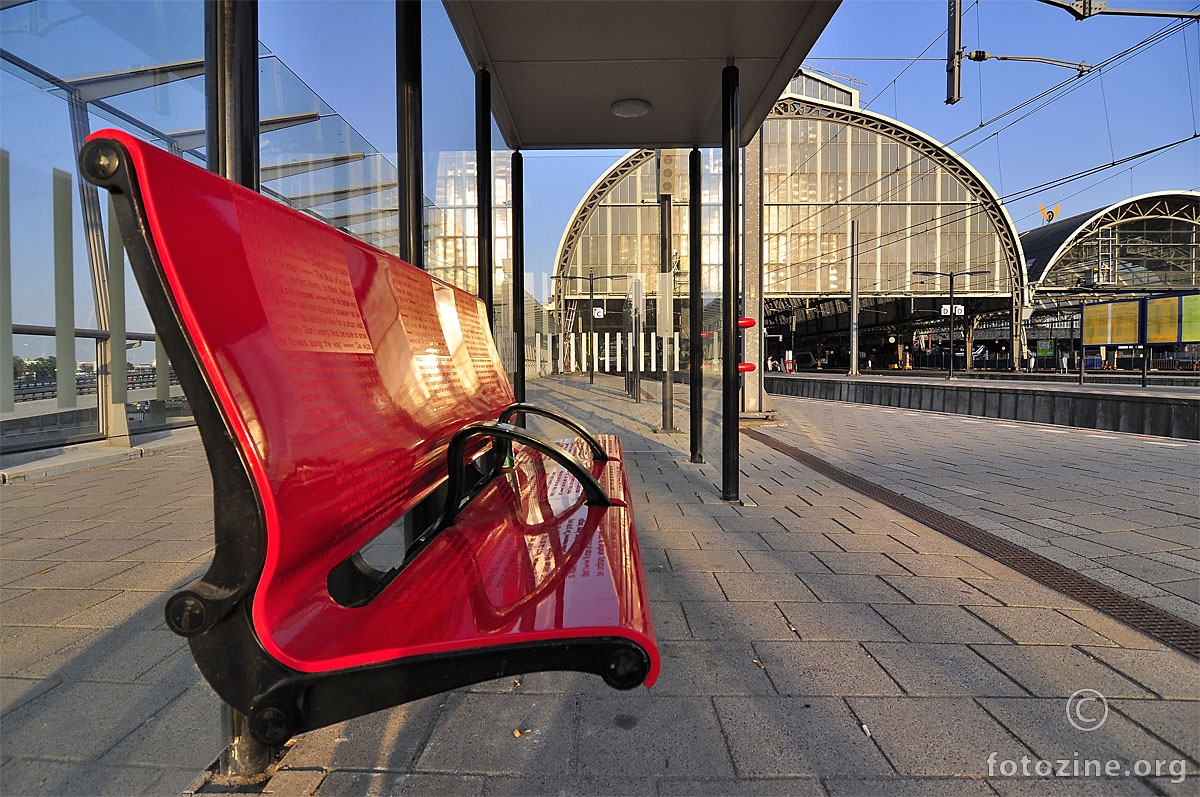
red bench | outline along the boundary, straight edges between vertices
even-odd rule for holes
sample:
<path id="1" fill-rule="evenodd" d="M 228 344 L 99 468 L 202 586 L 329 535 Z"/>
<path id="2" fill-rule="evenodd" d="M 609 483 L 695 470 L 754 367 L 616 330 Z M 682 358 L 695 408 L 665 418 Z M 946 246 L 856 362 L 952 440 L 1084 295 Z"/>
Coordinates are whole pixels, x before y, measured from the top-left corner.
<path id="1" fill-rule="evenodd" d="M 199 668 L 221 698 L 249 717 L 251 730 L 264 743 L 277 745 L 296 733 L 486 679 L 540 670 L 596 672 L 617 689 L 655 682 L 659 663 L 619 442 L 545 410 L 516 404 L 479 300 L 379 250 L 117 130 L 93 134 L 79 156 L 82 175 L 112 192 L 128 255 L 153 320 L 192 406 L 214 482 L 216 552 L 207 573 L 167 602 L 168 625 L 188 639 Z M 405 529 L 406 555 L 382 568 L 361 553 L 380 533 Z M 576 434 L 563 447 L 512 424 L 525 414 L 556 418 Z"/>

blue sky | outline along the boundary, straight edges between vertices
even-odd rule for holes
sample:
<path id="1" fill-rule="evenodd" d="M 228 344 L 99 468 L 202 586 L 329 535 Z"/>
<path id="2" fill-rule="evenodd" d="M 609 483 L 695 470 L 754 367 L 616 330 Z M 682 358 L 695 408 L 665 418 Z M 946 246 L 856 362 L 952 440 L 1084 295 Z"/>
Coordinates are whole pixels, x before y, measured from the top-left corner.
<path id="1" fill-rule="evenodd" d="M 1200 126 L 1200 23 L 1190 23 L 1184 30 L 1115 65 L 1076 82 L 1067 93 L 1017 122 L 1032 106 L 979 129 L 980 124 L 1077 75 L 1074 70 L 1037 63 L 989 61 L 964 63 L 961 102 L 945 105 L 946 3 L 941 0 L 845 0 L 811 53 L 810 61 L 862 81 L 863 102 L 871 108 L 953 145 L 1003 196 L 1021 195 L 1029 188 L 1195 135 Z M 260 38 L 382 152 L 393 152 L 395 103 L 393 3 L 374 0 L 342 2 L 266 0 L 261 4 Z M 1078 22 L 1064 11 L 1030 0 L 966 0 L 962 42 L 968 50 L 1100 64 L 1173 24 L 1171 18 L 1097 17 Z M 1039 225 L 1038 205 L 1062 204 L 1061 214 L 1072 215 L 1138 194 L 1170 188 L 1200 189 L 1200 139 L 1193 139 L 1151 158 L 1138 160 L 1008 203 L 1019 230 Z M 562 232 L 581 196 L 621 153 L 605 151 L 578 153 L 526 152 L 527 269 L 539 274 L 552 262 Z M 425 140 L 427 149 L 473 149 L 471 71 L 439 4 L 426 3 L 424 48 Z M 1189 10 L 1200 7 L 1195 2 L 1116 0 L 1113 6 Z"/>

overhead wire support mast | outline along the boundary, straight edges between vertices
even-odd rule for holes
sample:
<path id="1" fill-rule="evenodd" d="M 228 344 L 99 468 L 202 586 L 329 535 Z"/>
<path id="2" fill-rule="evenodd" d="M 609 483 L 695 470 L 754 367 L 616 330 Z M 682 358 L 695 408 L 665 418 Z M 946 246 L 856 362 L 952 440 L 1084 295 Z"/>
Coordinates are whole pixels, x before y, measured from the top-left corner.
<path id="1" fill-rule="evenodd" d="M 962 45 L 962 0 L 948 0 L 947 49 L 947 91 L 945 103 L 951 105 L 961 100 L 961 68 L 964 57 L 975 62 L 989 59 L 1036 62 L 1077 69 L 1080 76 L 1096 68 L 1085 64 L 1038 57 L 992 55 L 980 50 L 968 53 Z M 1193 20 L 1200 19 L 1200 11 L 1188 11 L 1109 8 L 1107 3 L 1096 0 L 1037 0 L 1039 2 L 1065 10 L 1080 21 L 1098 15 L 1151 16 Z"/>
<path id="2" fill-rule="evenodd" d="M 1114 8 L 1109 8 L 1107 3 L 1096 0 L 1076 0 L 1072 2 L 1065 0 L 1037 0 L 1039 2 L 1065 10 L 1080 21 L 1097 15 L 1154 16 L 1187 19 L 1200 19 L 1200 11 L 1190 11 Z"/>

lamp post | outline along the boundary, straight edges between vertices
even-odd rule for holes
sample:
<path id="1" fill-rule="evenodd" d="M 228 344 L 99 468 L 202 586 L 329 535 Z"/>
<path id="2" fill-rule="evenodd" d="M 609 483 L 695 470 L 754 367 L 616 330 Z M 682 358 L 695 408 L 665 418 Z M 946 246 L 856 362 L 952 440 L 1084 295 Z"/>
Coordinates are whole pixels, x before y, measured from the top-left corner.
<path id="1" fill-rule="evenodd" d="M 949 338 L 950 354 L 948 374 L 948 380 L 954 380 L 954 318 L 955 314 L 954 295 L 954 281 L 956 277 L 963 276 L 984 275 L 989 272 L 979 270 L 973 271 L 955 271 L 945 272 L 922 270 L 916 270 L 911 273 L 915 275 L 944 276 L 949 278 L 949 319 Z M 970 352 L 965 352 L 966 357 L 970 356 Z"/>

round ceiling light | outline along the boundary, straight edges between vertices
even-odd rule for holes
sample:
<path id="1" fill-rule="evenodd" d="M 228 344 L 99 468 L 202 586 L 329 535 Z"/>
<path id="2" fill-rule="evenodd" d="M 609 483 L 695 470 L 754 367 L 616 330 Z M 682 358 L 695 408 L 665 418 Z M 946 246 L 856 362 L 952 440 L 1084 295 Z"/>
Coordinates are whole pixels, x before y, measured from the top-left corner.
<path id="1" fill-rule="evenodd" d="M 648 114 L 651 108 L 650 104 L 644 100 L 632 98 L 615 101 L 611 107 L 611 113 L 615 116 L 621 118 L 637 118 Z"/>

